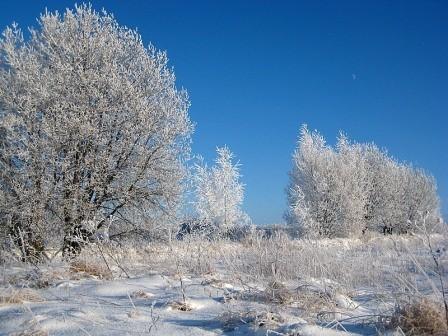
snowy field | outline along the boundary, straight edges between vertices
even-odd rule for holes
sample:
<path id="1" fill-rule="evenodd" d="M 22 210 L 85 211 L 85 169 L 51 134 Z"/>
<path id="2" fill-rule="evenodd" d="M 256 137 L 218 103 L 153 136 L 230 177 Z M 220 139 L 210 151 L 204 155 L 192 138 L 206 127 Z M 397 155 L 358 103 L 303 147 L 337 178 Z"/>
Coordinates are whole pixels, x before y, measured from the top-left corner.
<path id="1" fill-rule="evenodd" d="M 423 237 L 374 237 L 364 240 L 339 239 L 314 241 L 295 241 L 280 235 L 268 240 L 255 238 L 239 243 L 194 239 L 168 244 L 156 243 L 138 247 L 93 245 L 72 263 L 63 262 L 56 257 L 46 265 L 26 266 L 16 263 L 2 265 L 2 286 L 0 297 L 0 335 L 283 335 L 350 335 L 405 334 L 394 323 L 397 306 L 421 297 L 441 302 L 440 284 L 432 257 L 428 252 Z M 441 236 L 435 236 L 430 238 L 441 267 L 447 262 L 444 251 L 448 242 Z"/>
<path id="2" fill-rule="evenodd" d="M 306 25 L 294 34 L 297 18 L 289 11 L 258 9 L 254 3 L 236 10 L 186 7 L 163 8 L 162 21 L 132 14 L 133 6 L 124 5 L 116 16 L 87 2 L 67 9 L 57 2 L 57 10 L 45 9 L 36 21 L 27 15 L 37 6 L 19 6 L 1 11 L 0 22 L 34 22 L 33 27 L 7 26 L 0 35 L 0 336 L 91 335 L 282 335 L 294 336 L 363 335 L 448 335 L 447 253 L 448 233 L 442 210 L 436 179 L 426 168 L 442 172 L 440 155 L 445 149 L 443 131 L 427 123 L 433 119 L 442 126 L 433 106 L 417 103 L 438 101 L 413 86 L 379 92 L 380 82 L 407 83 L 411 77 L 393 77 L 402 71 L 378 72 L 378 81 L 367 70 L 349 63 L 359 58 L 342 47 L 343 66 L 334 73 L 333 49 L 327 65 L 328 47 L 356 42 L 350 34 L 321 34 L 308 45 L 288 44 L 281 50 L 283 37 L 304 35 Z M 367 35 L 376 30 L 377 22 L 415 22 L 402 15 L 390 21 L 388 8 L 366 12 L 387 13 L 387 20 L 356 20 L 357 26 L 340 30 L 339 20 L 327 28 L 339 32 L 358 31 L 358 23 L 375 22 Z M 183 60 L 179 66 L 200 65 L 192 71 L 183 70 L 180 83 L 166 51 L 151 43 L 149 37 L 175 48 L 174 58 Z M 298 137 L 291 158 L 284 209 L 277 193 L 284 188 L 286 153 Z M 441 85 L 419 79 L 442 78 L 439 65 L 433 74 L 411 75 L 432 92 Z M 344 91 L 333 102 L 323 84 L 322 99 L 318 99 L 320 84 L 333 82 Z M 421 91 L 424 97 L 409 104 L 396 104 L 404 94 Z M 347 120 L 346 129 L 355 131 L 353 140 L 341 130 L 335 140 L 325 140 Z M 384 104 L 362 111 L 363 91 L 367 102 L 378 96 Z M 405 43 L 421 47 L 424 35 L 414 29 L 429 26 L 415 23 L 408 34 L 419 37 L 417 43 Z M 319 64 L 301 64 L 298 69 L 313 69 L 311 73 L 293 71 L 296 64 L 315 58 Z M 195 81 L 194 102 L 181 84 Z M 421 68 L 425 71 L 441 53 L 435 49 Z M 148 13 L 157 18 L 156 2 L 148 2 Z M 361 116 L 369 127 L 353 125 L 354 116 Z M 414 106 L 417 110 L 401 113 L 395 106 Z M 163 37 L 178 36 L 183 43 L 164 42 Z M 389 140 L 398 158 L 382 146 Z M 323 71 L 321 80 L 314 81 L 314 68 Z M 394 59 L 400 48 L 378 59 Z M 320 57 L 302 57 L 304 50 L 311 50 Z M 325 6 L 325 11 L 348 13 L 350 5 L 341 11 Z M 297 94 L 311 84 L 313 94 Z M 188 24 L 188 12 L 194 13 L 194 24 Z M 424 127 L 417 127 L 418 116 L 424 117 Z M 244 206 L 246 183 L 250 202 Z M 438 24 L 430 37 L 441 35 Z M 419 168 L 407 160 L 428 164 Z M 117 21 L 116 17 L 126 18 L 126 26 Z M 400 61 L 413 53 L 406 49 Z M 395 68 L 394 62 L 377 68 Z M 191 105 L 198 107 L 190 120 Z M 295 24 L 282 24 L 290 16 Z M 315 52 L 322 42 L 325 52 Z M 197 12 L 208 19 L 197 21 Z M 217 145 L 214 159 L 209 150 Z M 420 68 L 413 63 L 403 69 Z M 194 52 L 181 51 L 185 45 Z M 274 220 L 279 224 L 260 225 Z M 333 43 L 341 35 L 343 43 Z M 294 134 L 294 124 L 301 128 Z"/>

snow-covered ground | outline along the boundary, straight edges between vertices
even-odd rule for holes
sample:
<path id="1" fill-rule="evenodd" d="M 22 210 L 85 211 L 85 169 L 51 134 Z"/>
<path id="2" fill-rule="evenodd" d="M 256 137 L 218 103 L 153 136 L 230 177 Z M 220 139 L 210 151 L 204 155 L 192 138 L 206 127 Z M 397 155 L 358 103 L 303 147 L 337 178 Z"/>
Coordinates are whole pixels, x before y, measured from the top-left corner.
<path id="1" fill-rule="evenodd" d="M 394 306 L 391 294 L 387 292 L 388 283 L 377 287 L 359 286 L 350 288 L 337 282 L 343 278 L 316 278 L 303 273 L 303 277 L 275 282 L 269 282 L 273 275 L 254 277 L 250 267 L 259 267 L 244 260 L 238 265 L 237 260 L 243 258 L 238 254 L 233 254 L 239 243 L 215 244 L 207 242 L 202 248 L 200 258 L 213 264 L 209 272 L 194 272 L 208 267 L 192 265 L 194 259 L 191 255 L 187 257 L 182 249 L 187 243 L 178 246 L 181 257 L 174 257 L 172 248 L 155 254 L 155 249 L 147 249 L 145 258 L 137 258 L 134 250 L 129 252 L 136 264 L 132 265 L 122 257 L 120 267 L 128 270 L 129 279 L 109 261 L 109 266 L 114 270 L 114 276 L 109 279 L 75 270 L 61 261 L 36 268 L 22 265 L 4 266 L 2 273 L 3 277 L 0 292 L 0 335 L 237 335 L 377 335 L 380 329 L 384 335 L 384 319 Z M 360 243 L 334 242 L 319 242 L 318 246 L 335 247 L 348 259 L 347 251 L 359 247 Z M 277 270 L 272 271 L 276 277 L 286 279 L 286 269 L 282 271 L 280 262 Z M 247 250 L 241 245 L 240 252 L 246 255 L 253 250 L 267 258 L 260 250 L 260 246 Z M 210 258 L 209 248 L 217 249 L 218 244 L 222 253 Z M 358 268 L 364 270 L 360 265 L 352 264 L 355 276 Z M 241 272 L 242 265 L 246 265 L 247 273 Z M 295 267 L 292 258 L 289 264 Z"/>
<path id="2" fill-rule="evenodd" d="M 16 332 L 44 331 L 51 335 L 148 335 L 206 335 L 227 334 L 231 335 L 264 334 L 269 330 L 289 334 L 300 331 L 300 335 L 339 335 L 344 328 L 351 334 L 376 335 L 375 330 L 370 327 L 359 325 L 356 319 L 340 324 L 329 322 L 325 328 L 315 325 L 310 325 L 300 318 L 298 310 L 291 307 L 276 307 L 270 304 L 250 300 L 226 299 L 230 293 L 237 293 L 238 289 L 227 283 L 205 284 L 204 278 L 187 278 L 183 279 L 187 301 L 191 311 L 181 311 L 172 303 L 183 302 L 179 281 L 156 274 L 151 274 L 146 276 L 129 279 L 108 280 L 59 280 L 53 287 L 37 290 L 41 302 L 24 302 L 20 304 L 9 304 L 0 306 L 0 329 L 2 334 L 6 335 Z M 348 317 L 370 315 L 369 311 L 347 297 L 340 295 L 336 298 L 340 304 L 340 314 Z M 271 313 L 273 321 L 263 327 L 263 315 Z M 226 321 L 226 316 L 237 321 Z M 260 322 L 255 321 L 258 313 Z"/>

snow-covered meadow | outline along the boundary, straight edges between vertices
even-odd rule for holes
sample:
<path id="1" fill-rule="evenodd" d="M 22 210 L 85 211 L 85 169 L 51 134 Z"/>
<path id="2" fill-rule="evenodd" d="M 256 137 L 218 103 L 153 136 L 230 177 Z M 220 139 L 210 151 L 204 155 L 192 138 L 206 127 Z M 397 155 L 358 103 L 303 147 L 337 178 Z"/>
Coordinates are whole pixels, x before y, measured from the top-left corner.
<path id="1" fill-rule="evenodd" d="M 57 257 L 47 264 L 34 266 L 14 263 L 2 266 L 0 329 L 4 335 L 217 335 L 366 335 L 389 334 L 401 335 L 396 322 L 398 307 L 423 298 L 430 298 L 439 304 L 443 302 L 436 268 L 424 236 L 403 237 L 373 236 L 363 240 L 357 239 L 292 240 L 282 233 L 267 239 L 255 234 L 240 242 L 206 240 L 193 237 L 168 244 L 157 243 L 135 246 L 101 246 L 93 244 L 86 249 L 76 262 L 66 263 Z M 440 235 L 429 237 L 441 267 L 446 267 L 448 259 L 444 253 L 448 246 L 446 238 Z"/>
<path id="2" fill-rule="evenodd" d="M 373 143 L 357 143 L 341 133 L 332 147 L 321 134 L 302 125 L 292 159 L 284 213 L 285 224 L 258 227 L 244 210 L 244 191 L 240 160 L 227 146 L 217 147 L 215 161 L 211 165 L 191 150 L 194 122 L 190 121 L 188 93 L 176 86 L 176 77 L 165 52 L 150 45 L 146 48 L 138 31 L 119 25 L 114 16 L 84 4 L 60 13 L 46 11 L 26 36 L 15 23 L 3 31 L 0 46 L 0 335 L 311 335 L 448 335 L 448 301 L 446 297 L 448 233 L 441 214 L 436 179 L 428 172 L 396 159 Z"/>

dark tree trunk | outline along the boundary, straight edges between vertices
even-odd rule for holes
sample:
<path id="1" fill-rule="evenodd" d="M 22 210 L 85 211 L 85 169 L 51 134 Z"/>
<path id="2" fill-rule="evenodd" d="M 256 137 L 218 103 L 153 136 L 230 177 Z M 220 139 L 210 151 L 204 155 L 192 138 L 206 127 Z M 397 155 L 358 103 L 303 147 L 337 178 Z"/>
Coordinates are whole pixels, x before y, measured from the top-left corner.
<path id="1" fill-rule="evenodd" d="M 81 225 L 76 225 L 64 236 L 63 247 L 63 257 L 67 259 L 72 259 L 77 257 L 81 253 L 82 249 L 90 240 L 93 233 L 85 228 Z"/>

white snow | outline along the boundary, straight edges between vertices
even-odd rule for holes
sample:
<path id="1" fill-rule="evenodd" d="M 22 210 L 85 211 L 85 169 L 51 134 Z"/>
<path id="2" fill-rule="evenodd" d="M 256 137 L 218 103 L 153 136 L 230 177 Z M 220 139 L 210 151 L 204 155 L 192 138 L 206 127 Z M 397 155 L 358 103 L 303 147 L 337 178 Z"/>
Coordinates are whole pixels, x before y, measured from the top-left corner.
<path id="1" fill-rule="evenodd" d="M 223 282 L 220 288 L 216 286 L 202 285 L 204 278 L 190 278 L 184 285 L 190 311 L 180 311 L 169 306 L 170 302 L 182 300 L 179 281 L 174 278 L 154 274 L 142 277 L 109 281 L 101 281 L 92 279 L 63 281 L 52 287 L 39 290 L 44 302 L 7 305 L 0 306 L 0 334 L 7 334 L 24 330 L 45 331 L 52 335 L 136 335 L 145 334 L 151 328 L 151 335 L 215 335 L 224 333 L 222 324 L 217 318 L 225 312 L 233 310 L 245 310 L 268 311 L 271 307 L 260 302 L 234 301 L 226 303 L 220 299 L 225 291 L 238 286 Z M 295 316 L 293 317 L 286 307 L 284 312 L 285 322 L 278 325 L 277 332 L 286 331 L 298 331 L 302 335 L 354 335 L 363 333 L 346 332 L 309 324 Z M 242 324 L 231 333 L 235 335 L 248 334 L 264 334 L 267 329 Z M 340 308 L 351 309 L 359 305 L 348 297 L 341 295 L 336 295 Z"/>

